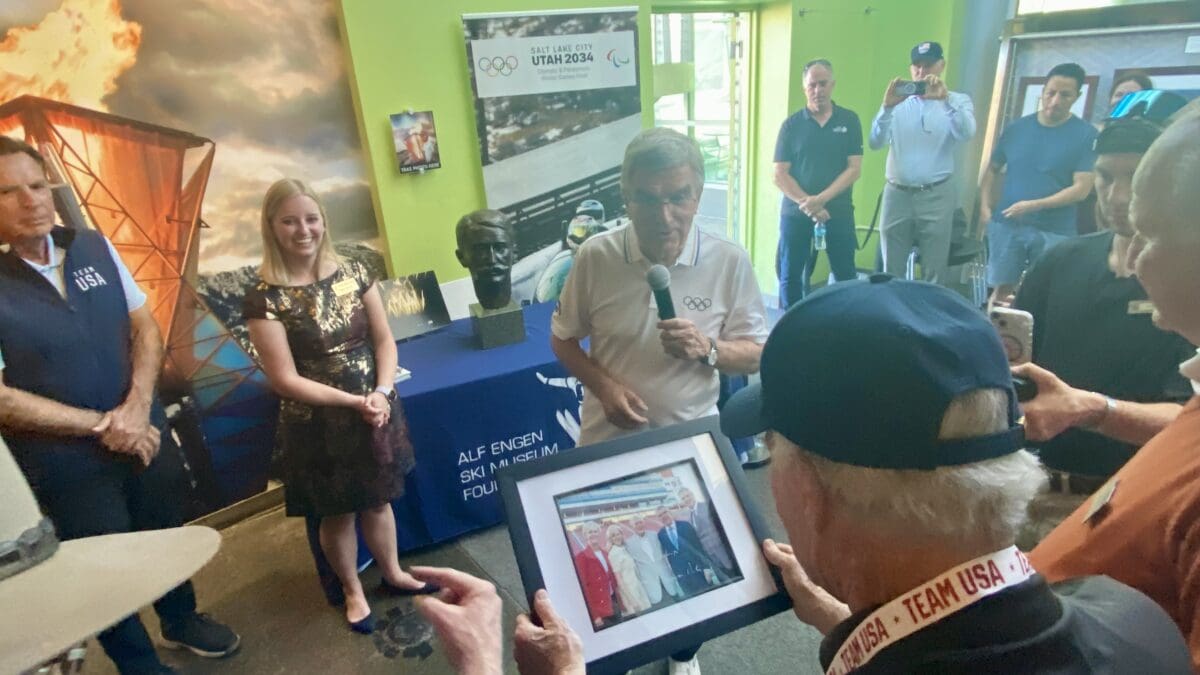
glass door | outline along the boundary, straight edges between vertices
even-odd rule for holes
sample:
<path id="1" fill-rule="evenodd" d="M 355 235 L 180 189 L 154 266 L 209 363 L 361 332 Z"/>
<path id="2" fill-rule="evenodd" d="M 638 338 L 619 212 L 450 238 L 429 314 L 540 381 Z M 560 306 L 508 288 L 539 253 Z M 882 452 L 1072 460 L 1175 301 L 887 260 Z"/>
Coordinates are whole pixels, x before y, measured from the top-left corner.
<path id="1" fill-rule="evenodd" d="M 744 167 L 747 145 L 744 125 L 749 116 L 747 108 L 748 97 L 750 15 L 736 12 L 718 13 L 657 13 L 653 15 L 654 59 L 656 78 L 655 124 L 676 129 L 695 138 L 701 149 L 705 167 L 705 186 L 696 220 L 700 226 L 745 245 L 743 224 L 744 195 L 747 188 Z M 666 74 L 664 91 L 659 95 L 659 65 Z"/>

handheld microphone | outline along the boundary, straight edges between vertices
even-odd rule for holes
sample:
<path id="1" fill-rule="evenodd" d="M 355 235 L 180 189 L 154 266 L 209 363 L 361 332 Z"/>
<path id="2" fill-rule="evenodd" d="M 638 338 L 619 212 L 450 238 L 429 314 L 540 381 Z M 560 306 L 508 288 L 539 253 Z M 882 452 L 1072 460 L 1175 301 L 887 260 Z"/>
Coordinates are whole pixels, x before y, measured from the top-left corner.
<path id="1" fill-rule="evenodd" d="M 660 264 L 656 264 L 649 269 L 646 276 L 647 281 L 652 290 L 656 303 L 660 320 L 668 320 L 676 317 L 672 299 L 670 293 L 670 272 L 666 267 Z"/>

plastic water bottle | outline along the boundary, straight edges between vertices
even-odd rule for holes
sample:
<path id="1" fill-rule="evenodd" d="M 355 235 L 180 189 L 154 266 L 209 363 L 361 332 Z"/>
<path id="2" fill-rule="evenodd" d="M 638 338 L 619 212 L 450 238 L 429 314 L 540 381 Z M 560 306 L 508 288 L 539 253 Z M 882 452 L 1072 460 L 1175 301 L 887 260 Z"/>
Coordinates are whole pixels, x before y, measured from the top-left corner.
<path id="1" fill-rule="evenodd" d="M 814 227 L 813 238 L 815 249 L 821 251 L 826 249 L 826 225 L 822 222 L 815 222 Z"/>

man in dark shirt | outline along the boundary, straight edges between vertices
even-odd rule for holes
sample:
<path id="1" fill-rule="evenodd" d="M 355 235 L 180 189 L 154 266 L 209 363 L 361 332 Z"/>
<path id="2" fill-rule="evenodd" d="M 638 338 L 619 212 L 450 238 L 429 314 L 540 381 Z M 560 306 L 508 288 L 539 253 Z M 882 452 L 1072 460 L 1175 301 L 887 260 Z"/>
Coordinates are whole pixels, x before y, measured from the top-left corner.
<path id="1" fill-rule="evenodd" d="M 1109 122 L 1097 137 L 1095 166 L 1098 218 L 1105 230 L 1057 245 L 1030 268 L 1016 298 L 1016 306 L 1034 315 L 1033 365 L 1018 366 L 1014 372 L 1037 383 L 1040 395 L 1023 405 L 1028 439 L 1039 444 L 1042 462 L 1059 472 L 1051 475 L 1060 491 L 1088 495 L 1130 458 L 1136 449 L 1173 420 L 1192 393 L 1191 383 L 1178 371 L 1178 364 L 1194 352 L 1180 335 L 1158 329 L 1151 321 L 1152 304 L 1127 264 L 1127 252 L 1135 232 L 1128 217 L 1133 173 L 1146 150 L 1162 131 L 1155 121 L 1138 116 Z"/>
<path id="2" fill-rule="evenodd" d="M 804 77 L 807 106 L 784 121 L 779 133 L 775 153 L 775 184 L 783 192 L 777 264 L 780 286 L 780 305 L 785 308 L 801 299 L 807 292 L 816 257 L 812 254 L 815 224 L 824 222 L 827 251 L 833 274 L 837 281 L 845 281 L 856 277 L 854 255 L 857 245 L 850 188 L 860 175 L 863 146 L 861 125 L 857 114 L 832 102 L 831 96 L 836 83 L 830 61 L 819 59 L 805 64 Z"/>

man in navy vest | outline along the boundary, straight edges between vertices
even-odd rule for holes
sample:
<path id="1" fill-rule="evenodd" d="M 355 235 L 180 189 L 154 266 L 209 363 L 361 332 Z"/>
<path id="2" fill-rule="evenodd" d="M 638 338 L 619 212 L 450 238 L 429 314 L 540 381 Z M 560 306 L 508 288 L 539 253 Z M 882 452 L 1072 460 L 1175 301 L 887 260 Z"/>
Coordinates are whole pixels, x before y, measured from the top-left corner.
<path id="1" fill-rule="evenodd" d="M 0 429 L 62 539 L 176 526 L 183 522 L 179 497 L 186 485 L 180 454 L 168 435 L 160 434 L 166 420 L 153 395 L 162 360 L 162 339 L 142 293 L 108 241 L 97 232 L 56 227 L 53 201 L 42 155 L 25 143 L 0 135 Z M 241 640 L 232 630 L 197 612 L 194 593 L 189 581 L 156 602 L 164 644 L 212 657 L 229 655 Z M 122 674 L 174 672 L 161 663 L 136 613 L 101 634 L 99 640 Z M 172 446 L 159 454 L 162 438 Z"/>

